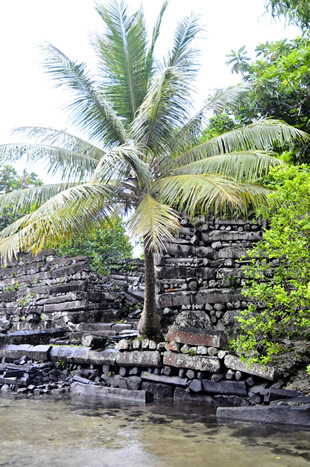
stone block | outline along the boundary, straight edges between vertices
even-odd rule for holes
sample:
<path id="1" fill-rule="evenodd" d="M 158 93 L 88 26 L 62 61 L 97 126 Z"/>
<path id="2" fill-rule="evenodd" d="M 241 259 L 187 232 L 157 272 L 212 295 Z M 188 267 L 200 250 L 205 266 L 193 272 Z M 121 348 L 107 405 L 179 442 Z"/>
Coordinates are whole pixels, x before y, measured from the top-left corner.
<path id="1" fill-rule="evenodd" d="M 96 385 L 88 385 L 75 382 L 71 385 L 71 394 L 76 395 L 89 397 L 93 397 L 103 399 L 110 399 L 123 400 L 141 403 L 147 403 L 152 402 L 153 398 L 153 394 L 147 391 L 143 390 L 138 391 L 119 388 L 107 387 Z"/>
<path id="2" fill-rule="evenodd" d="M 127 385 L 128 389 L 133 390 L 139 390 L 141 386 L 141 381 L 142 381 L 140 377 L 138 376 L 129 376 L 127 379 Z"/>
<path id="3" fill-rule="evenodd" d="M 76 300 L 74 301 L 70 301 L 62 303 L 48 304 L 44 305 L 43 307 L 43 311 L 44 313 L 48 313 L 60 311 L 68 311 L 81 309 L 86 308 L 87 304 L 87 300 Z"/>
<path id="4" fill-rule="evenodd" d="M 172 398 L 173 394 L 173 387 L 166 384 L 146 382 L 142 382 L 142 390 L 144 390 L 153 394 L 154 399 Z"/>
<path id="5" fill-rule="evenodd" d="M 201 381 L 197 379 L 193 379 L 190 383 L 189 385 L 189 389 L 193 392 L 197 393 L 202 391 L 202 385 Z"/>
<path id="6" fill-rule="evenodd" d="M 217 394 L 232 395 L 236 395 L 247 396 L 247 390 L 245 382 L 226 381 L 222 381 L 218 382 L 210 380 L 206 380 L 202 380 L 203 390 L 208 393 Z"/>
<path id="7" fill-rule="evenodd" d="M 241 361 L 239 357 L 227 354 L 224 359 L 224 363 L 227 368 L 240 371 L 244 373 L 259 377 L 268 380 L 273 381 L 276 376 L 275 368 L 270 366 L 264 367 L 255 363 L 254 363 L 249 367 L 248 363 Z"/>
<path id="8" fill-rule="evenodd" d="M 227 248 L 222 248 L 218 253 L 218 258 L 221 259 L 239 259 L 247 255 L 247 251 L 248 250 L 239 248 L 231 247 L 225 247 Z"/>
<path id="9" fill-rule="evenodd" d="M 253 422 L 269 423 L 283 425 L 305 426 L 310 427 L 310 404 L 299 407 L 277 406 L 241 407 L 243 408 L 235 407 L 219 407 L 217 410 L 216 415 L 219 420 L 228 419 Z"/>
<path id="10" fill-rule="evenodd" d="M 124 351 L 120 352 L 116 355 L 116 361 L 117 365 L 126 367 L 131 366 L 151 368 L 162 367 L 161 357 L 159 351 L 134 351 L 128 352 Z"/>
<path id="11" fill-rule="evenodd" d="M 204 372 L 219 373 L 220 371 L 220 363 L 217 357 L 191 356 L 190 355 L 178 354 L 170 352 L 165 352 L 164 354 L 163 361 L 164 365 L 172 366 L 178 368 L 184 368 L 191 369 Z"/>
<path id="12" fill-rule="evenodd" d="M 172 376 L 158 375 L 151 373 L 146 372 L 142 372 L 141 377 L 144 380 L 161 383 L 164 384 L 169 384 L 184 387 L 188 386 L 187 385 L 187 381 L 185 378 L 181 378 L 177 376 Z"/>
<path id="13" fill-rule="evenodd" d="M 176 387 L 173 398 L 175 402 L 192 402 L 196 404 L 203 403 L 211 406 L 215 406 L 215 403 L 213 398 L 205 394 L 201 393 L 188 392 L 188 390 L 182 388 Z"/>
<path id="14" fill-rule="evenodd" d="M 202 330 L 186 328 L 175 328 L 171 327 L 169 331 L 167 336 L 167 340 L 171 342 L 172 341 L 179 343 L 191 345 L 211 347 L 221 348 L 225 346 L 227 341 L 225 333 L 222 331 L 214 331 L 206 329 Z"/>
<path id="15" fill-rule="evenodd" d="M 30 346 L 26 353 L 26 356 L 30 359 L 37 361 L 48 361 L 49 359 L 49 355 L 50 351 L 53 347 L 49 345 L 38 345 L 36 346 Z"/>
<path id="16" fill-rule="evenodd" d="M 5 358 L 9 360 L 9 361 L 13 361 L 19 359 L 25 355 L 28 350 L 31 346 L 26 344 L 16 345 L 12 344 L 8 344 L 0 348 L 0 359 Z"/>
<path id="17" fill-rule="evenodd" d="M 239 300 L 243 300 L 245 299 L 241 293 L 239 289 L 234 289 L 228 288 L 218 289 L 212 288 L 210 289 L 200 289 L 199 293 L 198 293 L 192 297 L 193 304 L 199 305 L 204 304 L 213 304 L 220 303 L 235 302 Z"/>
<path id="18" fill-rule="evenodd" d="M 220 407 L 244 407 L 249 405 L 249 402 L 239 396 L 235 395 L 214 395 L 214 400 L 217 406 Z"/>

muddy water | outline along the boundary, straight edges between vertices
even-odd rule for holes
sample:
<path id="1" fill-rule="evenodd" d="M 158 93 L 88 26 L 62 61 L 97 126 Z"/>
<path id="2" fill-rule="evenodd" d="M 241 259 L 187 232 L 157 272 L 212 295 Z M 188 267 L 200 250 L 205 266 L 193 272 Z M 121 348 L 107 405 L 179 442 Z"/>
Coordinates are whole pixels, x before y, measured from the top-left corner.
<path id="1" fill-rule="evenodd" d="M 87 402 L 82 399 L 13 399 L 0 396 L 0 466 L 47 467 L 75 467 L 136 466 L 167 467 L 171 466 L 184 467 L 267 467 L 272 466 L 301 467 L 310 465 L 310 432 L 302 429 L 244 423 L 217 424 L 214 413 L 202 407 L 197 408 L 169 403 L 143 406 L 114 403 Z"/>

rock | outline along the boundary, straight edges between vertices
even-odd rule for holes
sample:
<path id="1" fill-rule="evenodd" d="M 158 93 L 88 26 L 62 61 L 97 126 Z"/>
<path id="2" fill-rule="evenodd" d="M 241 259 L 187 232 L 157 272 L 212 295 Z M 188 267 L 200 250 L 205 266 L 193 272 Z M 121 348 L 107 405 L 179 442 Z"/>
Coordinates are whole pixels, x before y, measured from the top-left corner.
<path id="1" fill-rule="evenodd" d="M 76 382 L 71 385 L 71 394 L 89 397 L 95 397 L 103 399 L 114 399 L 131 401 L 143 403 L 147 403 L 152 402 L 154 396 L 150 392 L 143 390 L 138 391 L 119 388 L 107 387 L 96 385 L 87 385 Z"/>
<path id="2" fill-rule="evenodd" d="M 141 352 L 137 351 L 133 351 L 129 352 L 124 351 L 122 352 L 118 352 L 116 356 L 116 361 L 117 365 L 126 367 L 130 366 L 143 367 L 149 367 L 154 368 L 162 366 L 160 353 L 157 351 L 145 351 Z"/>
<path id="3" fill-rule="evenodd" d="M 128 340 L 124 339 L 121 339 L 116 345 L 116 349 L 120 351 L 128 350 L 129 348 L 129 344 Z"/>
<path id="4" fill-rule="evenodd" d="M 156 384 L 148 382 L 143 382 L 142 385 L 142 390 L 152 393 L 155 399 L 171 398 L 173 395 L 173 387 L 166 384 Z"/>
<path id="5" fill-rule="evenodd" d="M 232 380 L 234 377 L 234 371 L 233 371 L 229 369 L 226 373 L 225 378 L 228 380 Z"/>
<path id="6" fill-rule="evenodd" d="M 206 357 L 193 355 L 193 356 L 169 352 L 165 352 L 163 360 L 164 365 L 172 366 L 178 368 L 184 368 L 207 372 L 216 373 L 220 372 L 220 364 L 219 360 L 215 357 Z"/>
<path id="7" fill-rule="evenodd" d="M 213 331 L 210 329 L 204 329 L 184 328 L 178 327 L 175 322 L 174 326 L 169 329 L 167 336 L 168 341 L 173 341 L 184 344 L 200 346 L 215 347 L 220 348 L 226 345 L 226 336 L 224 332 L 220 331 Z"/>
<path id="8" fill-rule="evenodd" d="M 193 379 L 190 383 L 189 385 L 189 389 L 193 392 L 201 392 L 202 390 L 202 385 L 201 381 L 197 379 Z"/>
<path id="9" fill-rule="evenodd" d="M 256 363 L 253 363 L 250 368 L 247 363 L 242 361 L 238 357 L 231 355 L 226 355 L 224 361 L 225 366 L 233 370 L 237 370 L 242 372 L 248 374 L 262 378 L 270 381 L 274 380 L 276 375 L 275 368 L 270 366 L 265 367 L 261 366 Z"/>
<path id="10" fill-rule="evenodd" d="M 178 352 L 180 351 L 180 347 L 178 343 L 174 341 L 170 341 L 172 342 L 168 342 L 168 349 L 174 352 Z"/>
<path id="11" fill-rule="evenodd" d="M 310 405 L 309 404 L 299 407 L 275 406 L 244 407 L 240 408 L 236 407 L 232 407 L 218 408 L 216 414 L 216 415 L 219 420 L 228 419 L 253 422 L 254 419 L 256 422 L 269 423 L 281 425 L 286 425 L 305 426 L 310 427 Z"/>
<path id="12" fill-rule="evenodd" d="M 147 372 L 142 372 L 141 375 L 141 379 L 156 382 L 164 384 L 168 384 L 186 387 L 187 385 L 187 380 L 183 378 L 181 378 L 177 376 L 173 376 L 157 375 Z"/>
<path id="13" fill-rule="evenodd" d="M 171 367 L 167 366 L 166 366 L 162 369 L 162 373 L 166 376 L 170 376 L 172 371 Z"/>
<path id="14" fill-rule="evenodd" d="M 247 390 L 245 382 L 229 381 L 225 381 L 217 382 L 213 380 L 207 380 L 203 379 L 202 382 L 203 390 L 208 393 L 216 394 L 229 395 L 234 395 L 247 396 Z"/>
<path id="15" fill-rule="evenodd" d="M 214 398 L 216 405 L 222 407 L 238 407 L 242 406 L 242 407 L 250 405 L 249 404 L 249 402 L 242 398 L 238 396 L 234 395 L 215 395 Z"/>
<path id="16" fill-rule="evenodd" d="M 141 345 L 141 341 L 138 339 L 134 339 L 132 345 L 134 350 L 135 348 L 136 350 L 140 349 Z"/>
<path id="17" fill-rule="evenodd" d="M 138 390 L 140 389 L 142 380 L 141 379 L 139 376 L 129 376 L 127 379 L 127 386 L 129 390 Z"/>
<path id="18" fill-rule="evenodd" d="M 202 310 L 186 310 L 188 311 L 183 311 L 177 315 L 176 319 L 174 323 L 173 328 L 188 329 L 193 329 L 197 330 L 206 329 L 210 329 L 211 325 L 210 319 L 208 315 Z M 181 342 L 185 344 L 190 342 Z M 175 339 L 170 339 L 173 340 Z"/>
<path id="19" fill-rule="evenodd" d="M 296 398 L 304 396 L 302 392 L 294 391 L 272 387 L 270 389 L 269 387 L 270 399 L 271 401 L 279 399 Z"/>
<path id="20" fill-rule="evenodd" d="M 242 378 L 242 373 L 240 371 L 236 371 L 235 376 L 236 381 L 240 381 Z"/>
<path id="21" fill-rule="evenodd" d="M 214 347 L 209 347 L 208 350 L 208 355 L 211 356 L 216 356 L 218 353 L 218 349 L 217 349 Z"/>
<path id="22" fill-rule="evenodd" d="M 188 390 L 182 388 L 176 387 L 173 398 L 175 402 L 193 402 L 196 404 L 202 403 L 206 404 L 210 406 L 214 406 L 215 404 L 214 399 L 211 397 L 207 395 L 202 393 L 188 392 Z"/>

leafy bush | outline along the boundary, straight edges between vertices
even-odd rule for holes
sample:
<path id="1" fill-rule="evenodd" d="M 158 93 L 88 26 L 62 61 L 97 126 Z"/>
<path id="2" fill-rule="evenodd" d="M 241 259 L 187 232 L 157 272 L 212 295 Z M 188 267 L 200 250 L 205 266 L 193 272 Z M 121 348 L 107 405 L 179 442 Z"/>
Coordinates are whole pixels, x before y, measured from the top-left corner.
<path id="1" fill-rule="evenodd" d="M 267 223 L 262 240 L 256 244 L 255 248 L 249 252 L 249 264 L 245 267 L 246 283 L 242 293 L 251 299 L 251 303 L 246 310 L 242 312 L 238 320 L 241 326 L 241 335 L 233 341 L 233 347 L 257 362 L 264 363 L 270 361 L 272 355 L 281 351 L 283 347 L 283 339 L 308 339 L 310 334 L 310 168 L 304 165 L 299 167 L 284 167 L 273 169 L 271 173 L 276 189 L 269 197 L 269 206 L 260 209 L 258 213 Z"/>

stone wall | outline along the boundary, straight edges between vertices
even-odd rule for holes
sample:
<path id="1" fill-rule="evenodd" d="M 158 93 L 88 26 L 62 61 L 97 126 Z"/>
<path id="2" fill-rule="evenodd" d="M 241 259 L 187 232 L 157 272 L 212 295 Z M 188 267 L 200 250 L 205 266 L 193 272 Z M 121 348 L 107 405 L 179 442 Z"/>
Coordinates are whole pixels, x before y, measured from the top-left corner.
<path id="1" fill-rule="evenodd" d="M 104 277 L 97 274 L 90 268 L 87 257 L 67 258 L 69 257 L 57 258 L 56 256 L 42 253 L 36 257 L 26 256 L 5 269 L 0 269 L 0 331 L 31 329 L 45 329 L 66 326 L 74 330 L 77 324 L 85 322 L 92 323 L 120 319 L 130 308 L 130 302 L 117 286 Z"/>
<path id="2" fill-rule="evenodd" d="M 256 241 L 260 240 L 262 236 L 262 226 L 252 221 L 201 219 L 193 225 L 187 219 L 183 219 L 179 235 L 174 241 L 167 244 L 167 253 L 157 259 L 158 306 L 165 326 L 176 320 L 182 326 L 191 326 L 221 330 L 227 330 L 236 324 L 234 318 L 239 311 L 247 306 L 247 300 L 241 293 L 243 277 L 242 267 L 247 261 L 243 258 Z"/>

